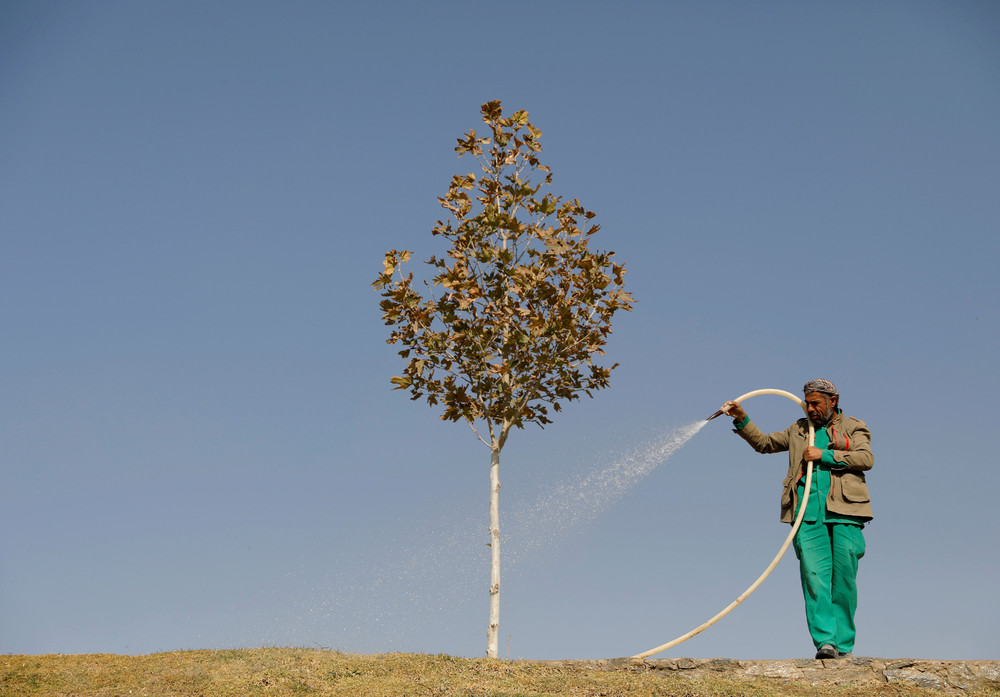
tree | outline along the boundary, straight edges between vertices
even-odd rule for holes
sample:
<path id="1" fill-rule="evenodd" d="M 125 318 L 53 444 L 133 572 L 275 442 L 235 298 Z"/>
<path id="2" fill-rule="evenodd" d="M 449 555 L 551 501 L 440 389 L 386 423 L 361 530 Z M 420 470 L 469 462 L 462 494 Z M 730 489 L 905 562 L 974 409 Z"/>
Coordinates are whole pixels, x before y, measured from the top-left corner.
<path id="1" fill-rule="evenodd" d="M 402 274 L 412 252 L 392 250 L 385 255 L 383 271 L 372 285 L 380 291 L 384 323 L 392 328 L 388 343 L 403 345 L 399 355 L 408 361 L 402 375 L 390 378 L 395 387 L 443 408 L 441 419 L 466 422 L 490 451 L 490 522 L 491 572 L 487 656 L 497 658 L 500 584 L 499 457 L 512 427 L 550 423 L 549 410 L 560 411 L 562 403 L 607 387 L 613 366 L 601 367 L 593 357 L 603 355 L 615 311 L 632 309 L 632 296 L 624 290 L 624 267 L 612 261 L 613 253 L 590 250 L 589 241 L 600 227 L 590 222 L 596 215 L 579 204 L 541 191 L 553 181 L 551 171 L 539 162 L 541 132 L 529 122 L 526 110 L 504 118 L 500 101 L 491 101 L 480 108 L 490 134 L 481 136 L 471 129 L 455 148 L 459 156 L 472 155 L 481 166 L 482 174 L 455 175 L 440 202 L 454 220 L 438 221 L 431 233 L 450 242 L 446 258 L 431 257 L 426 263 L 433 269 L 432 283 L 423 282 L 423 294 L 414 288 L 413 273 Z"/>

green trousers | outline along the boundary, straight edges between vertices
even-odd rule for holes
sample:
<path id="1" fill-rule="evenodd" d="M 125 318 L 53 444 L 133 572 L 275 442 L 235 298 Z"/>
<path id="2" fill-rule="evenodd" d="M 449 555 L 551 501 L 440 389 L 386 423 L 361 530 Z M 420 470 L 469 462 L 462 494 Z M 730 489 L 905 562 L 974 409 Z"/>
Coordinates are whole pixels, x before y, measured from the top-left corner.
<path id="1" fill-rule="evenodd" d="M 859 559 L 865 554 L 865 543 L 861 526 L 848 523 L 803 522 L 794 540 L 795 551 L 800 563 L 800 574 L 809 631 L 817 649 L 826 644 L 832 644 L 841 654 L 853 651 L 856 632 L 854 618 L 857 605 L 857 592 L 856 579 Z"/>

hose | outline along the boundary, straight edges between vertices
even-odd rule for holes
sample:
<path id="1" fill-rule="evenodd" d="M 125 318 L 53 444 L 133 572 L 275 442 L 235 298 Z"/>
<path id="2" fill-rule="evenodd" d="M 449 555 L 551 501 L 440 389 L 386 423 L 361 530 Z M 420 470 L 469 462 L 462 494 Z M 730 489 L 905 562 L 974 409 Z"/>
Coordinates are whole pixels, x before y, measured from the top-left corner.
<path id="1" fill-rule="evenodd" d="M 720 612 L 706 622 L 695 629 L 669 642 L 655 648 L 633 656 L 632 659 L 644 659 L 662 652 L 687 640 L 705 630 L 726 615 L 753 593 L 774 569 L 784 554 L 797 533 L 803 518 L 806 506 L 800 503 L 798 513 L 791 530 L 777 554 L 767 568 L 747 590 Z M 745 400 L 755 396 L 768 394 L 784 396 L 796 402 L 806 411 L 805 403 L 795 395 L 783 390 L 767 388 L 749 392 L 733 400 L 741 404 Z M 808 461 L 807 466 L 805 485 L 806 497 L 810 490 L 813 468 L 813 461 Z M 808 446 L 813 446 L 814 442 L 815 432 L 812 422 L 809 420 Z"/>

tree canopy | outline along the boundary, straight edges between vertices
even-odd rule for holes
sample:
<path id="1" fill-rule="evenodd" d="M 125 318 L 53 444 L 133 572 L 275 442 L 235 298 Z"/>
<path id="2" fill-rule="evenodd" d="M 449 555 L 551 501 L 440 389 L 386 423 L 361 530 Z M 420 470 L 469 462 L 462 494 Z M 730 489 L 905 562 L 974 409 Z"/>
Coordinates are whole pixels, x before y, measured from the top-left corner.
<path id="1" fill-rule="evenodd" d="M 552 181 L 551 171 L 539 161 L 541 131 L 531 124 L 526 110 L 504 117 L 500 101 L 490 101 L 481 109 L 486 135 L 470 130 L 455 146 L 459 157 L 472 155 L 481 165 L 481 174 L 456 174 L 439 202 L 451 215 L 430 231 L 451 243 L 445 258 L 431 257 L 432 279 L 417 290 L 412 272 L 402 272 L 412 253 L 393 249 L 385 255 L 383 271 L 372 285 L 380 291 L 383 320 L 393 328 L 387 342 L 403 346 L 399 355 L 408 361 L 402 375 L 390 378 L 397 389 L 410 391 L 411 398 L 442 406 L 441 419 L 469 422 L 484 444 L 501 447 L 511 426 L 551 423 L 549 408 L 559 412 L 562 403 L 607 387 L 613 366 L 598 365 L 593 357 L 603 355 L 615 312 L 632 309 L 632 296 L 624 290 L 624 266 L 614 262 L 614 253 L 591 250 L 590 241 L 600 228 L 577 199 L 565 200 L 546 191 Z M 489 441 L 478 428 L 482 421 L 488 425 Z"/>

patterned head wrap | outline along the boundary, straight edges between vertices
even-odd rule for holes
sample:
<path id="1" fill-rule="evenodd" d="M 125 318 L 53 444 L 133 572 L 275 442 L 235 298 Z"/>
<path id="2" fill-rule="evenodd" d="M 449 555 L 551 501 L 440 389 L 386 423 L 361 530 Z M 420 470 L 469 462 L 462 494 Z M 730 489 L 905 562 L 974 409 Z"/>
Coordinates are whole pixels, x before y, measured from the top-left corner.
<path id="1" fill-rule="evenodd" d="M 833 383 L 825 379 L 815 379 L 806 383 L 803 388 L 803 393 L 807 394 L 811 392 L 815 392 L 839 397 L 839 393 Z"/>

